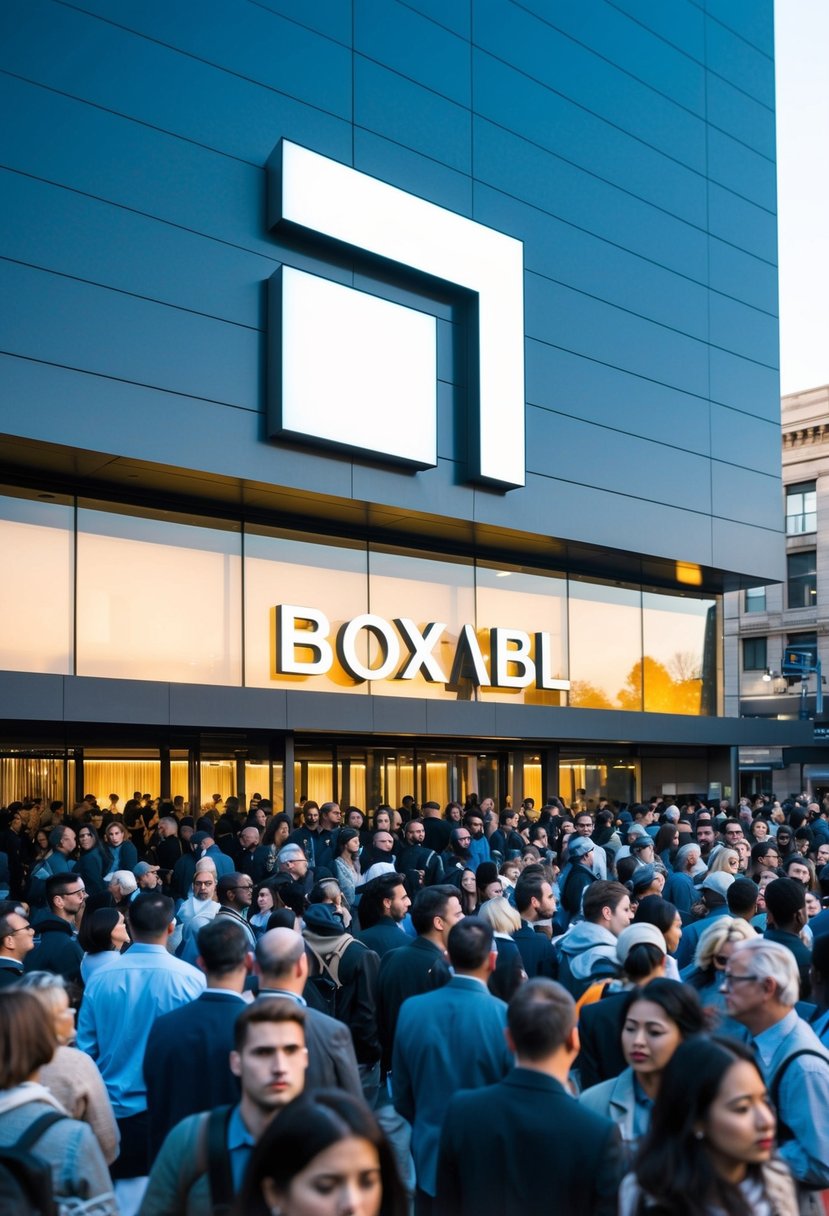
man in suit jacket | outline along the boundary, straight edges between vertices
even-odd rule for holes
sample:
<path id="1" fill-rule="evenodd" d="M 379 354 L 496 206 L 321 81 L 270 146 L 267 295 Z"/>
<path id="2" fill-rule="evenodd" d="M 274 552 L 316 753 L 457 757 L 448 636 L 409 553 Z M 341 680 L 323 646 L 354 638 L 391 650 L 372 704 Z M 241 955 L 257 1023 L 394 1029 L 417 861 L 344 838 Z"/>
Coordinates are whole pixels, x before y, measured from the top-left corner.
<path id="1" fill-rule="evenodd" d="M 198 998 L 157 1018 L 148 1039 L 144 1057 L 144 1077 L 147 1089 L 148 1108 L 153 1114 L 149 1122 L 150 1162 L 155 1159 L 168 1132 L 185 1117 L 226 1104 L 235 1105 L 239 1100 L 239 1081 L 231 1072 L 228 1059 L 234 1045 L 235 1020 L 247 1003 L 242 994 L 252 963 L 246 935 L 240 927 L 227 918 L 217 918 L 206 923 L 198 933 L 198 964 L 206 973 L 207 987 Z"/>
<path id="2" fill-rule="evenodd" d="M 303 994 L 308 975 L 308 960 L 302 935 L 285 927 L 267 931 L 258 941 L 255 954 L 257 972 L 259 976 L 259 999 L 275 996 L 289 997 L 306 1008 L 305 1026 L 308 1061 L 306 1087 L 310 1090 L 317 1088 L 341 1088 L 362 1099 L 363 1091 L 350 1028 L 342 1022 L 306 1005 Z"/>
<path id="3" fill-rule="evenodd" d="M 13 984 L 22 976 L 24 961 L 34 945 L 35 930 L 30 924 L 24 909 L 16 900 L 0 900 L 0 988 L 5 988 Z"/>
<path id="4" fill-rule="evenodd" d="M 519 988 L 509 1005 L 506 1039 L 516 1058 L 516 1067 L 501 1081 L 477 1091 L 457 1093 L 450 1101 L 442 1131 L 437 1172 L 436 1216 L 521 1216 L 553 1209 L 572 1216 L 616 1216 L 618 1186 L 623 1173 L 619 1132 L 610 1120 L 581 1108 L 566 1088 L 568 1073 L 579 1047 L 573 998 L 559 985 L 541 977 Z M 566 1129 L 566 1134 L 551 1134 L 551 1129 Z"/>
<path id="5" fill-rule="evenodd" d="M 556 907 L 552 888 L 539 866 L 539 871 L 521 875 L 515 886 L 515 906 L 521 917 L 521 928 L 515 931 L 512 935 L 521 955 L 524 968 L 528 978 L 542 977 L 552 979 L 557 977 L 558 961 L 550 938 L 542 932 L 536 932 L 534 926 L 538 921 L 551 919 L 555 913 Z"/>
<path id="6" fill-rule="evenodd" d="M 455 974 L 444 988 L 407 999 L 399 1014 L 393 1052 L 392 1089 L 395 1110 L 412 1124 L 412 1147 L 417 1179 L 415 1209 L 417 1216 L 431 1216 L 436 1190 L 438 1152 L 447 1105 L 451 1096 L 460 1089 L 487 1085 L 504 1077 L 511 1068 L 512 1058 L 504 1036 L 507 1006 L 488 992 L 487 982 L 497 959 L 491 927 L 479 918 L 471 917 L 460 920 L 448 934 L 448 952 Z"/>

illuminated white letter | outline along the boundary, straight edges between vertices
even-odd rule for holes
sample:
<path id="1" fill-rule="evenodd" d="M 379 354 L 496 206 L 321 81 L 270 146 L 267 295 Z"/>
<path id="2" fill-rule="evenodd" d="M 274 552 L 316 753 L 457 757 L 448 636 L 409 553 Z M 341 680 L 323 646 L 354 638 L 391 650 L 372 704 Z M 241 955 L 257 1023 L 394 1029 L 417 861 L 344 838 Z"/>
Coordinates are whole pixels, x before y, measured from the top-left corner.
<path id="1" fill-rule="evenodd" d="M 276 609 L 276 669 L 278 674 L 316 675 L 328 673 L 333 662 L 333 648 L 326 639 L 330 628 L 329 621 L 323 613 L 314 608 L 290 605 L 278 605 Z M 296 653 L 298 649 L 311 651 L 314 657 L 310 660 L 298 659 Z"/>
<path id="2" fill-rule="evenodd" d="M 471 680 L 475 686 L 490 686 L 490 681 L 485 662 L 473 625 L 465 624 L 462 629 L 459 637 L 450 680 L 450 686 L 457 686 L 465 679 Z"/>
<path id="3" fill-rule="evenodd" d="M 490 630 L 491 642 L 492 682 L 494 686 L 510 688 L 524 688 L 535 682 L 535 666 L 531 657 L 530 636 L 522 631 L 494 628 Z M 510 674 L 510 667 L 519 669 L 515 674 Z"/>
<path id="4" fill-rule="evenodd" d="M 396 669 L 400 656 L 400 648 L 397 636 L 389 624 L 380 617 L 373 614 L 361 614 L 343 626 L 339 631 L 337 637 L 337 654 L 341 664 L 353 678 L 360 681 L 384 680 Z M 380 647 L 383 658 L 381 664 L 378 668 L 372 668 L 363 663 L 357 655 L 355 645 L 358 634 L 364 629 L 375 635 Z"/>
<path id="5" fill-rule="evenodd" d="M 432 651 L 446 627 L 445 623 L 431 623 L 427 625 L 423 634 L 412 620 L 407 618 L 398 618 L 394 622 L 411 652 L 411 656 L 395 678 L 403 680 L 412 680 L 422 668 L 424 677 L 427 681 L 446 684 L 448 680 Z"/>
<path id="6" fill-rule="evenodd" d="M 537 677 L 536 684 L 538 689 L 570 691 L 570 680 L 554 678 L 551 673 L 552 659 L 552 650 L 550 634 L 544 632 L 540 632 L 535 634 L 535 657 Z"/>

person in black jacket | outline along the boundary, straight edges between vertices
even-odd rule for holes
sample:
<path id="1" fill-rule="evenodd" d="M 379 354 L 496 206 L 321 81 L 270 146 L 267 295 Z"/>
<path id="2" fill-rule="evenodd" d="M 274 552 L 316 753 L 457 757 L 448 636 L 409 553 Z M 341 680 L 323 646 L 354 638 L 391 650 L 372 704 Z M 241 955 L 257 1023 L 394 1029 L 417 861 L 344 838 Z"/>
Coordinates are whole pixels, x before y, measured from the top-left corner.
<path id="1" fill-rule="evenodd" d="M 554 1210 L 573 1216 L 616 1216 L 618 1189 L 623 1172 L 619 1132 L 611 1120 L 582 1108 L 567 1090 L 567 1075 L 578 1048 L 574 1002 L 560 985 L 545 979 L 534 979 L 522 986 L 511 1000 L 507 1017 L 507 1040 L 516 1057 L 516 1066 L 500 1083 L 456 1094 L 449 1102 L 441 1134 L 437 1171 L 436 1216 L 518 1216 Z M 550 1136 L 550 1128 L 566 1129 L 566 1134 Z M 543 1161 L 543 1169 L 529 1166 Z"/>
<path id="2" fill-rule="evenodd" d="M 405 917 L 412 904 L 404 884 L 404 876 L 400 873 L 385 873 L 366 883 L 362 889 L 359 907 L 360 924 L 359 939 L 382 958 L 391 951 L 405 947 L 411 940 L 401 928 L 400 923 Z"/>
<path id="3" fill-rule="evenodd" d="M 541 867 L 533 867 L 532 873 L 523 873 L 516 883 L 514 895 L 516 909 L 521 917 L 521 928 L 512 935 L 521 955 L 525 972 L 530 979 L 537 977 L 556 978 L 558 970 L 558 961 L 551 939 L 542 931 L 536 931 L 534 926 L 538 921 L 551 920 L 555 912 L 555 900 L 551 885 L 546 879 Z"/>
<path id="4" fill-rule="evenodd" d="M 51 875 L 46 881 L 45 888 L 48 913 L 39 917 L 35 925 L 36 935 L 34 949 L 27 955 L 24 965 L 24 971 L 47 971 L 63 976 L 67 981 L 80 982 L 80 968 L 83 952 L 76 938 L 77 920 L 87 898 L 83 878 L 73 873 Z"/>
<path id="5" fill-rule="evenodd" d="M 377 1022 L 376 986 L 380 961 L 377 954 L 347 932 L 331 903 L 313 903 L 305 910 L 303 935 L 308 952 L 310 974 L 327 974 L 337 986 L 336 1016 L 349 1026 L 358 1063 L 363 1069 L 370 1069 L 379 1062 L 381 1053 Z"/>

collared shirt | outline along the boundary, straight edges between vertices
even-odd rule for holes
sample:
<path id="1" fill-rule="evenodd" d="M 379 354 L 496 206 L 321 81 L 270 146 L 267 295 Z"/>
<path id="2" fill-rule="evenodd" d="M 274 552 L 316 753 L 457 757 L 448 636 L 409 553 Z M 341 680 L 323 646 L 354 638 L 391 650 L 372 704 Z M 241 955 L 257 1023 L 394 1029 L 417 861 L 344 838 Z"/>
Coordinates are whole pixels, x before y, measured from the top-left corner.
<path id="1" fill-rule="evenodd" d="M 633 1114 L 633 1129 L 634 1139 L 638 1141 L 648 1130 L 650 1125 L 654 1102 L 645 1092 L 634 1074 L 633 1081 L 634 1107 Z"/>
<path id="2" fill-rule="evenodd" d="M 813 1187 L 829 1187 L 829 1120 L 825 1117 L 829 1106 L 829 1061 L 823 1063 L 814 1056 L 801 1056 L 786 1069 L 779 1088 L 778 1105 L 781 1119 L 794 1136 L 780 1147 L 779 1154 L 791 1170 L 796 1180 Z M 811 1041 L 818 1052 L 821 1046 L 814 1033 L 792 1008 L 784 1018 L 755 1037 L 754 1044 L 767 1084 L 772 1080 L 771 1064 L 788 1035 L 798 1033 L 797 1049 L 809 1047 Z"/>
<path id="3" fill-rule="evenodd" d="M 78 1021 L 77 1047 L 87 1053 L 98 1064 L 117 1118 L 124 1119 L 146 1110 L 146 1089 L 143 1076 L 143 1057 L 155 1018 L 199 997 L 207 984 L 203 973 L 173 956 L 161 945 L 134 943 L 127 952 L 93 974 L 87 986 Z"/>
<path id="4" fill-rule="evenodd" d="M 240 1192 L 246 1169 L 256 1141 L 244 1123 L 239 1104 L 232 1109 L 228 1125 L 227 1138 L 227 1144 L 230 1161 L 234 1194 Z"/>
<path id="5" fill-rule="evenodd" d="M 282 997 L 293 1000 L 303 1008 L 307 1007 L 307 1002 L 303 996 L 288 990 L 283 990 L 278 988 L 260 987 L 258 997 L 271 997 L 275 996 Z"/>

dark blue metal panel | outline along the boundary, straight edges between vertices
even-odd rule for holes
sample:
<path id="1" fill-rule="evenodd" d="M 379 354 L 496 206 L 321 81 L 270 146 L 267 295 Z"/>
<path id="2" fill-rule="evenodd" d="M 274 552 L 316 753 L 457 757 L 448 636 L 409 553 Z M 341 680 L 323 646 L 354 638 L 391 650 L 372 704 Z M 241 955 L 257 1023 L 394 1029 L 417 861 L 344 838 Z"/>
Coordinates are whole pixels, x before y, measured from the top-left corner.
<path id="1" fill-rule="evenodd" d="M 775 369 L 758 364 L 713 347 L 710 351 L 711 384 L 710 391 L 712 400 L 760 417 L 779 422 L 779 372 Z"/>
<path id="2" fill-rule="evenodd" d="M 705 18 L 703 8 L 693 0 L 675 0 L 668 6 L 662 0 L 614 0 L 615 6 L 624 11 L 637 22 L 653 32 L 670 45 L 679 49 L 698 62 L 705 63 Z"/>
<path id="3" fill-rule="evenodd" d="M 778 477 L 781 469 L 779 449 L 780 433 L 779 422 L 753 417 L 746 413 L 711 403 L 711 448 L 717 460 Z"/>
<path id="4" fill-rule="evenodd" d="M 713 291 L 720 292 L 777 316 L 778 301 L 777 267 L 770 262 L 753 256 L 717 238 L 711 237 L 709 243 L 710 284 Z"/>
<path id="5" fill-rule="evenodd" d="M 707 78 L 708 120 L 711 125 L 724 131 L 773 161 L 776 154 L 774 114 L 765 106 L 733 85 L 728 79 L 709 73 Z"/>
<path id="6" fill-rule="evenodd" d="M 707 21 L 707 57 L 710 71 L 731 80 L 734 85 L 763 104 L 773 112 L 775 101 L 774 63 L 770 55 L 751 46 L 741 35 L 737 35 L 717 20 Z M 764 18 L 769 14 L 769 6 L 761 5 Z M 724 19 L 728 22 L 728 14 L 724 13 Z"/>
<path id="7" fill-rule="evenodd" d="M 777 226 L 775 213 L 761 208 L 712 182 L 709 185 L 709 221 L 711 234 L 755 255 L 776 262 L 776 246 Z"/>
<path id="8" fill-rule="evenodd" d="M 405 77 L 463 106 L 470 105 L 470 51 L 467 39 L 451 32 L 396 0 L 353 0 L 354 14 L 354 47 L 357 53 L 385 66 Z"/>
<path id="9" fill-rule="evenodd" d="M 359 56 L 355 61 L 355 122 L 360 126 L 460 171 L 469 173 L 471 168 L 470 110 Z"/>

